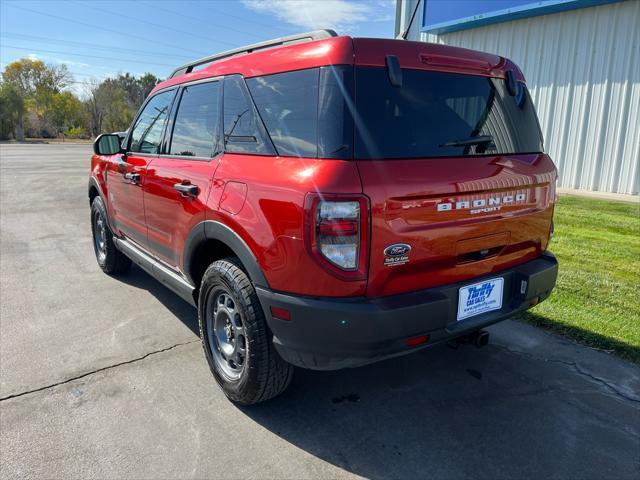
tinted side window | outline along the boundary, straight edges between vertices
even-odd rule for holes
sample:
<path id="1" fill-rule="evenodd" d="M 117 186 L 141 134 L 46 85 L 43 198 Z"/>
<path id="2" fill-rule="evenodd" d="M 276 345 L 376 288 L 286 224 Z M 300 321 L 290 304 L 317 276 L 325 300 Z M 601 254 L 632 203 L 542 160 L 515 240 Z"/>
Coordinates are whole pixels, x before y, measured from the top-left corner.
<path id="1" fill-rule="evenodd" d="M 301 157 L 339 158 L 344 159 L 352 158 L 353 148 L 353 68 L 349 66 L 330 66 L 270 75 L 248 79 L 247 83 L 261 117 L 279 155 Z"/>
<path id="2" fill-rule="evenodd" d="M 247 84 L 266 127 L 279 155 L 302 157 L 317 157 L 318 88 L 319 68 L 276 74 L 248 79 Z"/>
<path id="3" fill-rule="evenodd" d="M 274 149 L 254 108 L 242 77 L 238 75 L 234 75 L 225 78 L 224 83 L 224 131 L 225 151 L 231 153 L 240 153 L 266 155 L 275 155 Z"/>
<path id="4" fill-rule="evenodd" d="M 174 123 L 171 145 L 169 153 L 173 155 L 204 157 L 211 157 L 219 151 L 218 144 L 220 118 L 219 111 L 220 97 L 219 93 L 220 83 L 216 81 L 188 86 L 183 89 Z"/>
<path id="5" fill-rule="evenodd" d="M 353 119 L 355 110 L 353 94 L 354 86 L 354 79 L 353 66 L 328 66 L 320 68 L 320 81 L 318 107 L 318 156 L 322 158 L 330 158 L 349 159 L 353 157 L 353 142 L 354 134 L 353 127 L 354 123 Z"/>
<path id="6" fill-rule="evenodd" d="M 131 136 L 130 151 L 134 152 L 158 154 L 162 137 L 162 133 L 168 116 L 168 113 L 175 91 L 168 91 L 158 94 L 148 101 L 132 130 Z"/>

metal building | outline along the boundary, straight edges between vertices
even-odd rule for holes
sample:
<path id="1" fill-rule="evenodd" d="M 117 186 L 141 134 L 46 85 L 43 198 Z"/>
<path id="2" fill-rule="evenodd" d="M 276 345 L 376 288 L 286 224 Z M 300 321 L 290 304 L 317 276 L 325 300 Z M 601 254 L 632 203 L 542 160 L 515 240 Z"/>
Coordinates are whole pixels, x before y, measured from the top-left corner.
<path id="1" fill-rule="evenodd" d="M 493 12 L 487 12 L 436 24 L 428 24 L 429 8 L 437 8 L 427 0 L 407 0 L 397 0 L 396 19 L 396 36 L 405 31 L 413 15 L 407 39 L 425 41 L 469 48 L 497 54 L 511 59 L 523 70 L 537 110 L 545 140 L 545 147 L 559 167 L 558 187 L 638 195 L 640 179 L 640 0 L 546 0 Z"/>

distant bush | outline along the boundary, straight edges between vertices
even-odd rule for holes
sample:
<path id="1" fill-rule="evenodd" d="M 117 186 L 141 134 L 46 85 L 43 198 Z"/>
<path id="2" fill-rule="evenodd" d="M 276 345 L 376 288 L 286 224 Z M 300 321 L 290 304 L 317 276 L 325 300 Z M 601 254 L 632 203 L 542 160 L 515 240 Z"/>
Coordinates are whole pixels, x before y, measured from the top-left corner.
<path id="1" fill-rule="evenodd" d="M 65 137 L 73 139 L 88 139 L 89 137 L 85 128 L 81 127 L 72 127 L 74 128 L 70 128 L 65 134 Z"/>

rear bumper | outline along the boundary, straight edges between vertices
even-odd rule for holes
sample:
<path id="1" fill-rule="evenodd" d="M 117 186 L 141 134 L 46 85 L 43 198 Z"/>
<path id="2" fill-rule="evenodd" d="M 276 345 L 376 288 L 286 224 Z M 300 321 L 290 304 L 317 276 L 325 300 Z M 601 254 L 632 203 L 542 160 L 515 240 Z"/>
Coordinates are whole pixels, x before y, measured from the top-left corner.
<path id="1" fill-rule="evenodd" d="M 539 258 L 516 267 L 462 283 L 377 299 L 357 298 L 315 298 L 290 295 L 257 288 L 257 293 L 273 334 L 275 347 L 285 360 L 297 366 L 318 370 L 332 370 L 363 365 L 386 358 L 409 353 L 445 340 L 461 336 L 510 317 L 547 298 L 556 283 L 558 264 L 556 258 L 547 251 Z M 504 278 L 502 308 L 460 321 L 456 321 L 459 287 L 496 277 Z M 291 313 L 291 319 L 287 321 L 272 317 L 270 307 L 284 308 Z M 428 342 L 417 347 L 408 347 L 407 339 L 428 334 Z"/>

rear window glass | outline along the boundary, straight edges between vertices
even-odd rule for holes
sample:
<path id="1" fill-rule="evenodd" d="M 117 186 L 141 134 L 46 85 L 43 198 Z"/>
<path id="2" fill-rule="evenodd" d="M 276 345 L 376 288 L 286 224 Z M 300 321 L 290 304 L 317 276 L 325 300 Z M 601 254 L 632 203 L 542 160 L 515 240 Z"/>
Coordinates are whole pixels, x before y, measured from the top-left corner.
<path id="1" fill-rule="evenodd" d="M 212 157 L 218 150 L 217 141 L 220 115 L 219 106 L 220 101 L 219 88 L 219 81 L 188 86 L 183 89 L 180 100 L 174 124 L 173 133 L 171 141 L 170 154 L 174 155 L 204 157 Z"/>
<path id="2" fill-rule="evenodd" d="M 358 113 L 356 121 L 355 158 L 405 158 L 541 152 L 543 148 L 541 134 L 533 106 L 525 87 L 515 97 L 508 95 L 504 80 L 477 76 L 416 70 L 402 70 L 402 85 L 398 87 L 391 86 L 386 70 L 382 68 L 358 67 L 356 71 L 356 106 Z M 475 137 L 483 143 L 470 144 L 469 140 Z"/>

